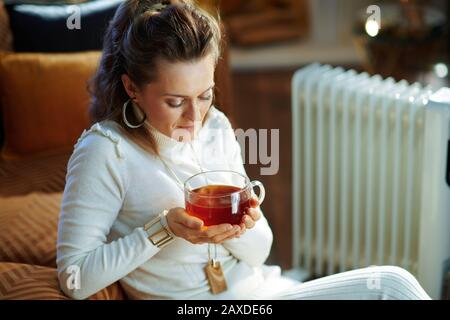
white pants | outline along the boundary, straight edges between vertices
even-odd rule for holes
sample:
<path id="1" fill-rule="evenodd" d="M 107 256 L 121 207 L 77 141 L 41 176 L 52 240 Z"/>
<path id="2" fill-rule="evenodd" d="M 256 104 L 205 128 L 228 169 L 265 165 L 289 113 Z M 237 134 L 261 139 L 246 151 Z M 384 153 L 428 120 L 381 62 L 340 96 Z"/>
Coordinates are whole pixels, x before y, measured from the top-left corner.
<path id="1" fill-rule="evenodd" d="M 376 300 L 383 299 L 406 300 L 429 300 L 430 298 L 412 274 L 402 268 L 393 266 L 371 266 L 373 267 L 364 268 L 332 275 L 303 283 L 295 281 L 285 277 L 276 277 L 266 280 L 263 289 L 250 298 L 259 299 L 277 299 L 281 300 L 292 299 L 299 300 L 308 299 L 312 300 L 316 299 L 351 300 Z"/>

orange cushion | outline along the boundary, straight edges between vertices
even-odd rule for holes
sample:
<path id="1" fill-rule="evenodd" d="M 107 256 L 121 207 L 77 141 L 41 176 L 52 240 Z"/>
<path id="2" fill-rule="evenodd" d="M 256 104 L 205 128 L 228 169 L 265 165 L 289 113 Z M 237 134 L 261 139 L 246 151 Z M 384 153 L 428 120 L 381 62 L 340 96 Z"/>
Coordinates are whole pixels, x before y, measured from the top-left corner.
<path id="1" fill-rule="evenodd" d="M 96 71 L 101 52 L 83 52 L 81 53 L 58 53 L 54 54 L 44 53 L 16 53 L 3 56 L 0 62 L 0 92 L 5 134 L 5 142 L 3 155 L 12 157 L 54 149 L 62 148 L 73 145 L 83 130 L 89 126 L 89 118 L 87 112 L 89 101 L 89 95 L 87 89 L 87 82 Z"/>
<path id="2" fill-rule="evenodd" d="M 38 157 L 34 156 L 19 160 L 9 161 L 0 158 L 0 261 L 26 263 L 47 266 L 55 266 L 57 225 L 60 207 L 61 196 L 64 189 L 67 162 L 72 150 L 60 154 L 50 154 Z"/>
<path id="3" fill-rule="evenodd" d="M 66 300 L 70 299 L 60 290 L 57 275 L 56 269 L 52 268 L 30 265 L 15 263 L 0 263 L 0 300 Z M 88 298 L 90 300 L 123 300 L 125 297 L 119 283 L 115 283 Z"/>
<path id="4" fill-rule="evenodd" d="M 5 197 L 0 197 L 0 261 L 7 262 L 14 262 L 56 267 L 56 251 L 57 229 L 60 205 L 62 193 L 32 193 L 28 195 Z"/>

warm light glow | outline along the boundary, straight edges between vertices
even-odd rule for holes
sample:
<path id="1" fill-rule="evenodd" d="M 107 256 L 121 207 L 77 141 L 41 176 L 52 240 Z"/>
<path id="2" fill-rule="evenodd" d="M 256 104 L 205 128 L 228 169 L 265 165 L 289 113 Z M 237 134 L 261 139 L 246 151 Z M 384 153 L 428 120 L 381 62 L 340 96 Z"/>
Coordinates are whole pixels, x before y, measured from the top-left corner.
<path id="1" fill-rule="evenodd" d="M 374 37 L 379 34 L 380 27 L 376 20 L 370 19 L 368 19 L 365 25 L 365 29 L 368 35 L 372 37 Z"/>
<path id="2" fill-rule="evenodd" d="M 448 73 L 448 67 L 443 63 L 439 63 L 434 66 L 434 71 L 439 78 L 443 78 L 447 77 Z"/>

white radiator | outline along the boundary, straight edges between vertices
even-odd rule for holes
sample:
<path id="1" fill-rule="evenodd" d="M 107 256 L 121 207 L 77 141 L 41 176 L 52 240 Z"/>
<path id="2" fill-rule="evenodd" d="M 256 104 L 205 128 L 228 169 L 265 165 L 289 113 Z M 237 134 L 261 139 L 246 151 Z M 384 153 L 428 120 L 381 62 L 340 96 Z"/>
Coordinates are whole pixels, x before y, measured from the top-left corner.
<path id="1" fill-rule="evenodd" d="M 410 271 L 433 298 L 440 298 L 444 273 L 450 269 L 450 179 L 449 175 L 450 121 L 450 89 L 444 88 L 436 93 L 417 84 L 410 85 L 405 81 L 396 82 L 391 78 L 386 79 L 326 65 L 312 64 L 296 72 L 292 81 L 293 153 L 293 258 L 294 270 L 304 270 L 310 276 L 322 276 L 371 265 L 398 265 Z"/>

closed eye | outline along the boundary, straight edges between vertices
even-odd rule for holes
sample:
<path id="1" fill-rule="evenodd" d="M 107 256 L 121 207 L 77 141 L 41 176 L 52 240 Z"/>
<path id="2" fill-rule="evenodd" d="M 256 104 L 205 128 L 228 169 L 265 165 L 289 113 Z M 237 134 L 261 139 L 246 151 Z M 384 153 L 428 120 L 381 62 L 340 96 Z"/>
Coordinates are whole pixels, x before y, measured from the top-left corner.
<path id="1" fill-rule="evenodd" d="M 203 100 L 207 101 L 211 99 L 212 97 L 212 95 L 209 95 L 205 97 L 200 97 L 201 100 Z"/>
<path id="2" fill-rule="evenodd" d="M 167 102 L 167 103 L 170 107 L 175 108 L 181 107 L 184 103 L 184 100 L 180 101 L 182 102 L 177 103 L 171 102 Z"/>
<path id="3" fill-rule="evenodd" d="M 214 94 L 213 88 L 215 87 L 213 86 L 205 92 L 202 94 L 207 94 L 198 97 L 200 100 L 207 101 L 211 100 Z M 167 103 L 170 107 L 174 108 L 178 108 L 182 106 L 185 102 L 186 99 L 183 99 L 178 102 L 177 100 L 167 101 Z"/>
<path id="4" fill-rule="evenodd" d="M 200 96 L 200 99 L 205 100 L 210 100 L 212 98 L 213 94 L 213 88 L 211 88 L 207 91 L 209 91 L 208 94 L 203 95 L 205 96 Z"/>

